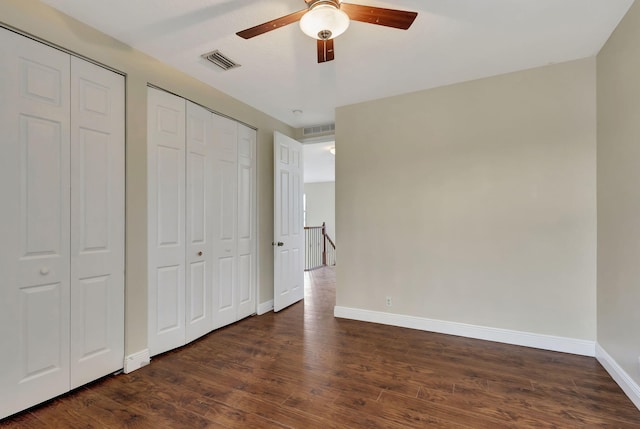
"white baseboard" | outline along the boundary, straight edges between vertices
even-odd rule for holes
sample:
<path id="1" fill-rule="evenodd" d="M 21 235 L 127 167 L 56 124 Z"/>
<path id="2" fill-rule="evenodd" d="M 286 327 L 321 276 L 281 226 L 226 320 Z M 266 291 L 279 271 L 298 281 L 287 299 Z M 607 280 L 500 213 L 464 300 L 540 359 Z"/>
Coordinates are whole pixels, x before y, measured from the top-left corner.
<path id="1" fill-rule="evenodd" d="M 618 363 L 598 344 L 596 344 L 596 357 L 597 359 L 630 399 L 639 410 L 640 408 L 640 387 Z"/>
<path id="2" fill-rule="evenodd" d="M 148 349 L 143 350 L 125 357 L 124 364 L 124 373 L 129 373 L 149 364 L 150 362 L 150 353 Z"/>
<path id="3" fill-rule="evenodd" d="M 567 353 L 595 357 L 595 341 L 545 335 L 519 331 L 473 325 L 390 313 L 337 306 L 333 308 L 335 317 L 383 324 L 420 330 L 504 343 Z"/>
<path id="4" fill-rule="evenodd" d="M 274 306 L 274 304 L 273 300 L 271 300 L 266 302 L 258 304 L 257 314 L 260 315 L 264 314 L 273 310 Z"/>

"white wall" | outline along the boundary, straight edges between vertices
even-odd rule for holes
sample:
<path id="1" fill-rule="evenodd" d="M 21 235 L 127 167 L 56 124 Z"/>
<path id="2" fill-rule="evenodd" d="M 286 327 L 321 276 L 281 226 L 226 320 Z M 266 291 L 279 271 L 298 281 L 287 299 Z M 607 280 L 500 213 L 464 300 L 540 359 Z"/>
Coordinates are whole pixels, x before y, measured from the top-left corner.
<path id="1" fill-rule="evenodd" d="M 320 182 L 318 183 L 304 183 L 304 190 L 306 197 L 306 226 L 320 226 L 325 221 L 327 228 L 327 233 L 336 244 L 335 223 L 335 182 Z"/>
<path id="2" fill-rule="evenodd" d="M 598 278 L 598 342 L 615 363 L 635 384 L 635 403 L 640 408 L 640 366 L 638 362 L 640 354 L 640 89 L 640 4 L 636 1 L 597 58 L 598 144 L 597 190 L 598 194 L 598 258 L 597 262 Z"/>
<path id="3" fill-rule="evenodd" d="M 383 312 L 592 341 L 596 339 L 596 130 L 595 59 L 586 59 L 338 108 L 336 123 L 336 142 L 341 154 L 336 159 L 336 217 L 340 240 L 340 263 L 337 268 L 337 306 Z M 385 296 L 393 296 L 393 308 L 385 307 Z"/>

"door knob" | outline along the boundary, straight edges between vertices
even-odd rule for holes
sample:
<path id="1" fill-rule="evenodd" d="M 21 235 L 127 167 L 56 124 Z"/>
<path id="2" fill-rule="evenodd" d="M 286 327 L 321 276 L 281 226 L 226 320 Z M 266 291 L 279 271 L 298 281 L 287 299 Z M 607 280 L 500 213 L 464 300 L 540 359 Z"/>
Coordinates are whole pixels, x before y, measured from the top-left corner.
<path id="1" fill-rule="evenodd" d="M 40 270 L 40 274 L 43 275 L 47 275 L 49 272 L 49 268 L 45 267 L 42 267 Z"/>
<path id="2" fill-rule="evenodd" d="M 202 256 L 203 254 L 202 250 L 201 252 L 200 250 L 197 254 L 198 256 Z"/>
<path id="3" fill-rule="evenodd" d="M 280 247 L 284 246 L 284 243 L 282 242 L 277 242 L 277 246 Z"/>

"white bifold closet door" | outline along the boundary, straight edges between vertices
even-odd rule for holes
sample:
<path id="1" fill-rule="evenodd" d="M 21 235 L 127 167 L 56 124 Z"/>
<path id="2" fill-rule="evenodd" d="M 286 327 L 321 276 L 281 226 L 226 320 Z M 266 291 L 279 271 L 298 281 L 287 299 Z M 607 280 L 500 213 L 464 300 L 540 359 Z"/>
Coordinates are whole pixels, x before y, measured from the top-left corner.
<path id="1" fill-rule="evenodd" d="M 187 100 L 186 158 L 187 191 L 186 196 L 186 307 L 186 342 L 190 342 L 212 330 L 212 256 L 213 252 L 211 223 L 213 215 L 212 201 L 213 187 L 213 136 L 211 112 Z"/>
<path id="2" fill-rule="evenodd" d="M 215 293 L 213 297 L 214 321 L 215 329 L 236 322 L 237 298 L 236 294 L 238 261 L 237 250 L 238 199 L 237 186 L 237 122 L 215 114 L 214 118 L 215 150 L 214 209 L 216 213 L 213 226 L 214 248 L 214 289 Z"/>
<path id="3" fill-rule="evenodd" d="M 125 176 L 124 76 L 71 56 L 71 98 L 72 102 L 71 127 L 71 282 L 71 389 L 75 388 L 123 367 L 124 357 L 124 272 L 125 208 L 124 204 Z"/>
<path id="4" fill-rule="evenodd" d="M 255 195 L 256 171 L 256 131 L 225 117 L 214 115 L 215 156 L 214 193 L 214 208 L 217 212 L 213 226 L 214 258 L 214 290 L 213 303 L 214 327 L 218 328 L 237 321 L 254 313 L 256 309 L 256 242 L 256 200 Z"/>
<path id="5" fill-rule="evenodd" d="M 124 83 L 123 77 L 49 47 L 6 30 L 0 30 L 0 128 L 3 134 L 0 161 L 0 274 L 0 419 L 56 396 L 80 385 L 122 368 L 124 360 Z"/>
<path id="6" fill-rule="evenodd" d="M 185 344 L 186 337 L 185 320 L 185 265 L 186 261 L 185 218 L 185 160 L 186 142 L 185 138 L 186 108 L 185 100 L 160 90 L 148 88 L 148 179 L 149 183 L 148 202 L 148 230 L 149 248 L 148 275 L 149 287 L 148 292 L 149 306 L 148 321 L 150 354 L 155 355 Z"/>
<path id="7" fill-rule="evenodd" d="M 149 349 L 152 356 L 183 345 L 211 331 L 212 327 L 212 233 L 211 224 L 214 211 L 211 206 L 213 189 L 213 144 L 211 112 L 195 104 L 160 90 L 148 88 L 149 233 Z"/>
<path id="8" fill-rule="evenodd" d="M 238 122 L 238 171 L 237 190 L 238 194 L 237 213 L 238 282 L 237 289 L 237 308 L 236 321 L 255 314 L 257 306 L 256 288 L 257 282 L 257 218 L 256 195 L 256 131 Z"/>
<path id="9" fill-rule="evenodd" d="M 255 190 L 256 134 L 254 130 L 230 119 L 221 117 L 200 106 L 160 90 L 148 88 L 149 270 L 149 349 L 152 356 L 183 345 L 213 330 L 256 313 L 256 195 Z"/>
<path id="10" fill-rule="evenodd" d="M 0 98 L 2 141 L 2 155 L 0 159 L 0 228 L 2 240 L 0 244 L 0 343 L 0 391 L 0 418 L 68 391 L 70 387 L 70 186 L 70 56 L 3 30 L 0 49 Z"/>

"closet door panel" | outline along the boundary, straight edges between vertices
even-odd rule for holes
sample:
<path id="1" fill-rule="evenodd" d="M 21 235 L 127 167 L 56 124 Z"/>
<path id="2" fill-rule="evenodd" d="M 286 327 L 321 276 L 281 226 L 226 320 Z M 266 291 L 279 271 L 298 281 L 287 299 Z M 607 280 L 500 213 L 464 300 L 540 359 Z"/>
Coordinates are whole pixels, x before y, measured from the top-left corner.
<path id="1" fill-rule="evenodd" d="M 170 334 L 181 327 L 183 312 L 181 307 L 175 303 L 182 301 L 183 283 L 182 278 L 184 274 L 178 265 L 170 265 L 162 267 L 157 267 L 157 271 L 156 309 L 157 331 L 160 335 L 165 334 Z M 179 341 L 175 347 L 182 345 Z"/>
<path id="2" fill-rule="evenodd" d="M 220 257 L 218 260 L 218 280 L 220 285 L 219 294 L 218 292 L 219 301 L 218 308 L 220 312 L 229 311 L 235 314 L 234 307 L 234 291 L 232 286 L 235 282 L 235 259 L 232 255 L 228 257 Z M 228 323 L 234 322 L 236 318 L 230 318 Z"/>
<path id="3" fill-rule="evenodd" d="M 149 306 L 149 349 L 152 356 L 185 344 L 185 252 L 186 248 L 185 231 L 185 101 L 179 97 L 148 87 L 148 172 L 149 190 L 148 201 L 149 221 L 148 225 L 149 247 L 149 288 L 148 292 Z"/>
<path id="4" fill-rule="evenodd" d="M 186 131 L 187 157 L 186 233 L 187 241 L 186 262 L 187 266 L 186 279 L 186 341 L 189 342 L 209 332 L 212 327 L 212 267 L 213 253 L 211 225 L 212 211 L 211 204 L 213 192 L 213 120 L 211 112 L 191 102 L 187 102 L 187 127 Z"/>
<path id="5" fill-rule="evenodd" d="M 218 328 L 236 321 L 237 259 L 237 142 L 238 135 L 237 125 L 235 121 L 214 114 L 214 140 L 215 144 L 214 171 L 214 185 L 213 206 L 215 210 L 212 223 L 213 228 L 214 264 L 216 272 L 214 276 L 213 293 L 214 328 Z"/>
<path id="6" fill-rule="evenodd" d="M 253 266 L 253 262 L 254 258 L 252 253 L 248 253 L 246 254 L 240 254 L 238 257 L 239 262 L 238 271 L 238 303 L 239 307 L 238 312 L 238 319 L 241 319 L 255 313 L 255 308 L 251 306 L 253 294 L 253 285 L 252 278 L 254 273 Z"/>
<path id="7" fill-rule="evenodd" d="M 213 290 L 218 292 L 214 296 L 213 304 L 218 327 L 232 323 L 236 321 L 235 302 L 236 276 L 236 251 L 237 245 L 236 238 L 236 166 L 234 162 L 227 160 L 218 160 L 216 175 L 218 180 L 216 188 L 218 192 L 217 203 L 215 207 L 218 215 L 217 230 L 214 254 L 214 258 L 216 262 L 217 274 Z"/>
<path id="8" fill-rule="evenodd" d="M 156 217 L 156 226 L 153 231 L 156 239 L 155 243 L 157 247 L 163 250 L 157 255 L 161 259 L 172 259 L 178 253 L 178 249 L 184 246 L 183 240 L 184 218 L 182 211 L 184 207 L 184 148 L 168 147 L 159 145 L 156 149 L 155 163 L 153 172 L 156 185 L 155 193 L 156 201 L 154 213 Z"/>
<path id="9" fill-rule="evenodd" d="M 242 319 L 256 312 L 256 293 L 255 288 L 257 279 L 256 266 L 256 226 L 256 134 L 255 130 L 238 123 L 238 168 L 237 172 L 238 182 L 237 191 L 238 195 L 237 212 L 238 226 L 237 230 L 238 244 L 238 280 L 236 297 L 238 305 L 237 312 L 237 320 Z"/>
<path id="10" fill-rule="evenodd" d="M 124 124 L 124 77 L 85 61 L 71 57 L 71 97 L 72 105 L 71 128 L 71 181 L 72 185 L 71 204 L 71 387 L 74 388 L 122 368 L 124 359 Z"/>
<path id="11" fill-rule="evenodd" d="M 69 180 L 69 55 L 63 53 L 0 28 L 0 128 L 3 134 L 2 155 L 0 159 L 0 237 L 0 337 L 2 344 L 0 352 L 0 419 L 69 390 Z"/>
<path id="12" fill-rule="evenodd" d="M 187 342 L 192 340 L 206 333 L 209 327 L 205 321 L 210 312 L 210 305 L 207 310 L 206 299 L 209 295 L 207 288 L 208 273 L 206 259 L 209 253 L 206 249 L 208 242 L 205 237 L 206 202 L 205 193 L 207 188 L 205 177 L 205 157 L 188 149 L 187 174 L 187 211 L 186 215 L 187 225 L 187 241 L 186 304 Z"/>

